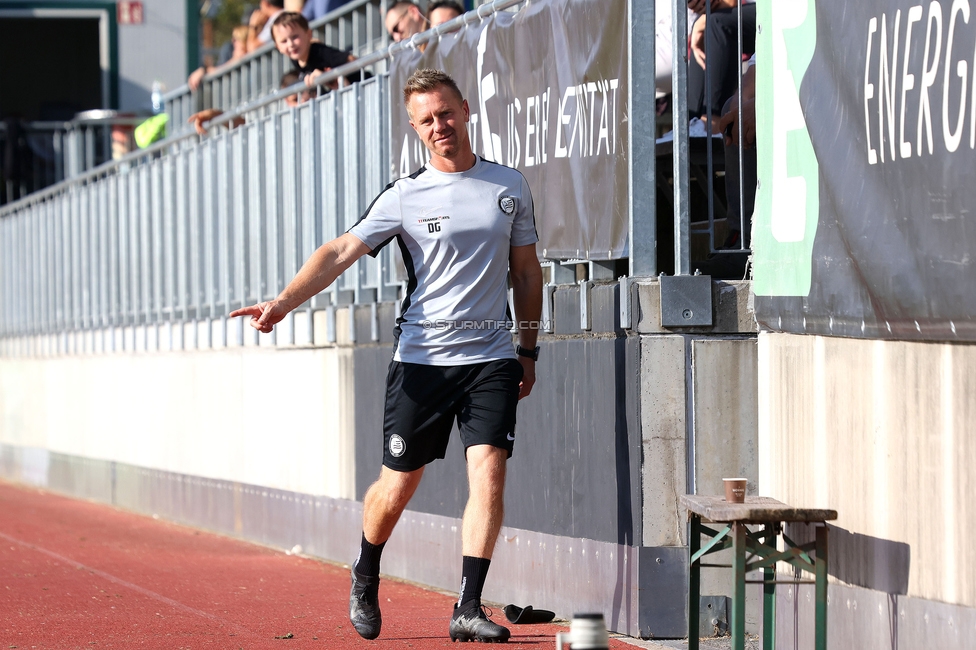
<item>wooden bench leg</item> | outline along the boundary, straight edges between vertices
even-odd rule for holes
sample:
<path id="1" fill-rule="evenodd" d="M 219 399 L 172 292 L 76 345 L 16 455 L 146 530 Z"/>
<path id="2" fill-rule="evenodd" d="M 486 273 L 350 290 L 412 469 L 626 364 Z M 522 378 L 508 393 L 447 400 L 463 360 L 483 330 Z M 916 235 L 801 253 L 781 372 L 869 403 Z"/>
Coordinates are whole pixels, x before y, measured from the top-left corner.
<path id="1" fill-rule="evenodd" d="M 733 538 L 733 546 L 734 592 L 732 606 L 732 620 L 731 624 L 732 644 L 732 650 L 745 650 L 745 618 L 746 598 L 745 594 L 746 564 L 746 537 L 747 529 L 745 524 L 735 522 L 733 526 L 732 534 Z"/>
<path id="2" fill-rule="evenodd" d="M 774 650 L 775 644 L 775 587 L 775 566 L 764 568 L 763 603 L 763 650 Z M 775 524 L 766 524 L 765 529 L 764 543 L 772 547 L 776 547 L 777 534 Z"/>
<path id="3" fill-rule="evenodd" d="M 699 650 L 700 586 L 700 560 L 695 561 L 691 560 L 701 547 L 701 521 L 699 515 L 691 514 L 689 525 L 689 579 L 688 612 L 688 644 L 689 650 Z"/>

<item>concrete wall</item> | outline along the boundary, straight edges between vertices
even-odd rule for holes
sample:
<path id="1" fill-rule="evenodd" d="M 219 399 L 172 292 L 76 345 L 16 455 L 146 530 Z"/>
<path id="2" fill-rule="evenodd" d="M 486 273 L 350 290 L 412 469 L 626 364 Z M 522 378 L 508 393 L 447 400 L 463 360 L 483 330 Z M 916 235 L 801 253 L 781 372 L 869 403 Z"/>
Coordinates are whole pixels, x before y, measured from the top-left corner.
<path id="1" fill-rule="evenodd" d="M 354 475 L 350 457 L 354 431 L 348 419 L 353 380 L 352 351 L 347 348 L 301 348 L 283 349 L 235 346 L 202 351 L 134 352 L 7 358 L 0 361 L 0 442 L 13 446 L 44 449 L 70 456 L 119 462 L 139 467 L 340 498 L 353 498 Z"/>
<path id="2" fill-rule="evenodd" d="M 382 451 L 382 409 L 394 309 L 386 304 L 288 317 L 273 336 L 259 336 L 239 322 L 211 321 L 181 325 L 93 331 L 0 341 L 0 475 L 286 548 L 299 544 L 309 553 L 344 563 L 355 557 L 363 493 L 379 471 Z M 485 596 L 497 602 L 533 603 L 567 617 L 581 610 L 603 611 L 612 628 L 635 636 L 685 636 L 686 514 L 678 508 L 678 496 L 697 485 L 717 493 L 722 475 L 755 475 L 755 338 L 738 330 L 741 293 L 716 286 L 719 326 L 675 333 L 660 327 L 654 282 L 633 287 L 635 329 L 622 329 L 619 286 L 607 284 L 590 287 L 591 330 L 582 330 L 579 286 L 560 286 L 553 294 L 556 333 L 544 335 L 535 391 L 520 405 L 516 447 L 506 488 L 506 518 Z M 444 462 L 432 465 L 384 554 L 384 573 L 453 591 L 460 577 L 459 548 L 460 518 L 467 495 L 462 449 L 455 439 Z M 729 576 L 717 572 L 703 584 L 705 595 L 729 594 Z"/>
<path id="3" fill-rule="evenodd" d="M 976 511 L 968 503 L 976 488 L 976 384 L 976 345 L 860 340 L 765 333 L 759 336 L 759 484 L 762 492 L 794 505 L 835 508 L 840 516 L 830 530 L 830 572 L 835 581 L 869 591 L 862 600 L 914 602 L 918 617 L 898 620 L 902 633 L 919 635 L 918 626 L 951 626 L 975 620 L 972 608 L 976 607 L 976 550 L 967 536 L 976 524 Z M 843 619 L 830 629 L 837 647 L 854 647 L 847 631 L 877 608 L 831 609 Z M 941 603 L 962 606 L 963 618 L 941 615 Z M 968 644 L 939 647 L 971 647 L 973 627 L 969 626 Z"/>

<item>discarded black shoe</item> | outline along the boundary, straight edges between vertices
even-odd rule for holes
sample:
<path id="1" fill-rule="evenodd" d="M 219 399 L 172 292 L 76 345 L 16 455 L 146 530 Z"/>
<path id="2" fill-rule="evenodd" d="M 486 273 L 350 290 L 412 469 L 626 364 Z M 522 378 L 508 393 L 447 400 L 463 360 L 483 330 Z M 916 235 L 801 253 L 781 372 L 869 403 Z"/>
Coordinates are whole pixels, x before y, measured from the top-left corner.
<path id="1" fill-rule="evenodd" d="M 454 613 L 450 622 L 449 631 L 451 640 L 460 642 L 475 641 L 489 643 L 506 643 L 510 637 L 510 631 L 506 628 L 491 621 L 488 617 L 480 601 L 472 600 L 461 609 L 455 604 Z"/>
<path id="2" fill-rule="evenodd" d="M 555 613 L 548 610 L 536 610 L 530 605 L 524 607 L 519 607 L 513 604 L 510 604 L 504 607 L 504 612 L 508 621 L 514 624 L 532 624 L 547 623 L 551 621 L 555 618 Z"/>
<path id="3" fill-rule="evenodd" d="M 349 613 L 350 621 L 360 636 L 369 641 L 379 636 L 381 627 L 381 615 L 378 598 L 379 577 L 361 576 L 353 567 L 351 574 L 351 589 L 349 601 Z"/>

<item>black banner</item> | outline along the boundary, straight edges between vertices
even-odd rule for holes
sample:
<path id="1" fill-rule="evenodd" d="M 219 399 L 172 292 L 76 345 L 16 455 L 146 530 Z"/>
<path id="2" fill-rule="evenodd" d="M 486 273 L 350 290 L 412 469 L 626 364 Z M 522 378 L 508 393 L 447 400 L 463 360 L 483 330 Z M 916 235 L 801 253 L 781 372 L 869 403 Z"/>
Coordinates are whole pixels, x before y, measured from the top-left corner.
<path id="1" fill-rule="evenodd" d="M 753 233 L 756 315 L 765 329 L 857 337 L 941 340 L 976 340 L 976 32 L 976 8 L 967 0 L 919 3 L 907 0 L 760 0 L 760 36 L 757 55 L 760 182 Z"/>
<path id="2" fill-rule="evenodd" d="M 541 255 L 546 258 L 607 260 L 628 255 L 627 8 L 625 0 L 536 0 L 515 13 L 501 12 L 428 45 L 425 51 L 411 50 L 396 56 L 391 72 L 392 178 L 410 174 L 427 161 L 427 152 L 410 126 L 400 91 L 410 74 L 420 66 L 444 70 L 455 79 L 471 109 L 469 132 L 475 152 L 487 159 L 517 168 L 526 176 L 534 197 Z"/>

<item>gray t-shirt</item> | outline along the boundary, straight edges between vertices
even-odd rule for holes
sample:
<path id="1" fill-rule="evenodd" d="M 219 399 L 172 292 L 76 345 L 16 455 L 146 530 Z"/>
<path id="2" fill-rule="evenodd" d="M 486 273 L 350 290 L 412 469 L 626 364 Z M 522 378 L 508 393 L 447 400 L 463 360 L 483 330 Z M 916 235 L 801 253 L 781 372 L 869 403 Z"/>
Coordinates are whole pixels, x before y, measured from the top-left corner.
<path id="1" fill-rule="evenodd" d="M 397 324 L 398 342 L 394 360 L 429 365 L 463 365 L 498 359 L 515 358 L 507 298 L 510 247 L 537 243 L 531 191 L 520 171 L 478 158 L 473 168 L 459 173 L 440 172 L 428 164 L 410 176 L 393 181 L 374 201 L 360 221 L 349 230 L 376 254 L 391 238 L 397 238 L 409 278 L 401 316 Z"/>

